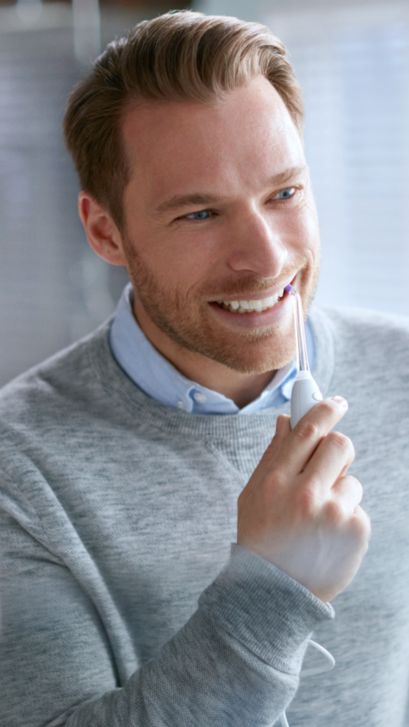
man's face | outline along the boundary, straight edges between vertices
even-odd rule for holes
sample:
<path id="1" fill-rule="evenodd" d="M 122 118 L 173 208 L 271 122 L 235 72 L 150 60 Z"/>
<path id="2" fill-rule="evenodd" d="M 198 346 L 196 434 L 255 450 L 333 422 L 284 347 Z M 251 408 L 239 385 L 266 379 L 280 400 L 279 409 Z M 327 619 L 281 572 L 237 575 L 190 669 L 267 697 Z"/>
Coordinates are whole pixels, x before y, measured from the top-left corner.
<path id="1" fill-rule="evenodd" d="M 135 293 L 134 312 L 142 328 L 156 347 L 176 364 L 186 356 L 205 367 L 217 362 L 238 372 L 258 374 L 280 368 L 295 355 L 292 297 L 274 303 L 274 299 L 293 279 L 307 309 L 315 292 L 319 268 L 319 235 L 317 218 L 300 137 L 280 96 L 262 76 L 210 103 L 182 102 L 150 102 L 128 109 L 123 124 L 124 142 L 132 173 L 124 194 L 125 231 L 123 237 L 124 254 Z M 257 300 L 265 310 L 241 312 Z"/>

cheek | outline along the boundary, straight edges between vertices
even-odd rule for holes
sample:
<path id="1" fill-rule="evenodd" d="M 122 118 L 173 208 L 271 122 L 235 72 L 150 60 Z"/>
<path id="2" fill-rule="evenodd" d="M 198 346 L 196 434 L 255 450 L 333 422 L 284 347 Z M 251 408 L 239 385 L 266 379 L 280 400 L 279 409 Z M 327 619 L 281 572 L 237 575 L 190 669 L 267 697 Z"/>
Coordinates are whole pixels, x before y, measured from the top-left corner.
<path id="1" fill-rule="evenodd" d="M 177 245 L 170 244 L 162 248 L 159 253 L 156 249 L 151 255 L 150 265 L 151 269 L 156 271 L 166 282 L 166 286 L 185 290 L 187 294 L 191 291 L 199 289 L 208 284 L 214 275 L 217 264 L 214 241 L 210 245 L 209 241 L 201 239 L 193 241 L 188 239 L 184 241 L 179 240 Z"/>
<path id="2" fill-rule="evenodd" d="M 143 286 L 149 295 L 165 295 L 169 301 L 173 298 L 183 304 L 183 300 L 196 300 L 201 291 L 205 289 L 213 273 L 215 261 L 210 249 L 209 241 L 204 239 L 192 240 L 188 234 L 180 231 L 170 233 L 151 229 L 146 226 L 138 225 L 131 228 L 124 239 L 124 243 L 128 262 L 128 269 L 132 272 L 136 288 Z"/>
<path id="3" fill-rule="evenodd" d="M 186 249 L 185 253 L 179 250 L 162 254 L 151 254 L 147 262 L 152 277 L 155 281 L 157 289 L 162 291 L 175 301 L 179 305 L 184 306 L 186 302 L 191 302 L 198 299 L 206 287 L 209 283 L 209 277 L 212 273 L 209 269 L 209 261 L 205 256 L 197 254 L 193 255 L 191 250 Z"/>
<path id="4" fill-rule="evenodd" d="M 320 242 L 319 237 L 319 227 L 317 214 L 315 206 L 312 202 L 306 201 L 303 206 L 299 208 L 298 212 L 293 219 L 293 232 L 295 236 L 297 248 L 301 253 L 307 249 L 313 251 L 318 251 Z"/>

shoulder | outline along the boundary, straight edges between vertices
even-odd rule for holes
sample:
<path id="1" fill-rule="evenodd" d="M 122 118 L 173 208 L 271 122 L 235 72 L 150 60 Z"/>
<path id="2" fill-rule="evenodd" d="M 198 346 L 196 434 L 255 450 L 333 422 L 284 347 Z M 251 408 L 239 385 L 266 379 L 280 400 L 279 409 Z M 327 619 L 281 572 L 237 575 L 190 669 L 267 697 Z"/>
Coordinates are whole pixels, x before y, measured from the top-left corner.
<path id="1" fill-rule="evenodd" d="M 332 372 L 327 375 L 331 377 L 330 387 L 338 387 L 342 390 L 366 391 L 371 392 L 375 388 L 381 386 L 385 396 L 388 400 L 396 402 L 400 397 L 409 395 L 409 318 L 405 316 L 358 308 L 336 307 L 322 307 L 311 310 L 311 319 L 323 367 L 328 367 Z"/>
<path id="2" fill-rule="evenodd" d="M 354 345 L 364 350 L 368 347 L 377 349 L 384 349 L 386 344 L 391 345 L 396 352 L 402 348 L 402 354 L 405 350 L 407 357 L 409 342 L 409 316 L 387 313 L 369 309 L 349 307 L 337 307 L 327 306 L 318 308 L 313 306 L 311 310 L 311 322 L 316 328 L 325 327 L 330 330 L 337 348 Z"/>
<path id="3" fill-rule="evenodd" d="M 110 321 L 106 321 L 94 331 L 15 378 L 0 389 L 0 441 L 19 433 L 21 434 L 36 427 L 44 430 L 47 424 L 62 422 L 71 408 L 80 409 L 86 406 L 87 391 L 97 387 L 98 373 L 94 360 L 101 351 L 108 350 L 107 338 Z"/>

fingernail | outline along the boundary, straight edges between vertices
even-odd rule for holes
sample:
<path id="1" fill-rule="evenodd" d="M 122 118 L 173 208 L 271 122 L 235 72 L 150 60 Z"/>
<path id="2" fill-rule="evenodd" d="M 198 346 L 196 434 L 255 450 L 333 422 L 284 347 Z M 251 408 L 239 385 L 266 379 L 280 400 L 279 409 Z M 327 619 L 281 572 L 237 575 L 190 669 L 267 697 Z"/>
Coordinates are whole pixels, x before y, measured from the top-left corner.
<path id="1" fill-rule="evenodd" d="M 340 407 L 344 408 L 348 408 L 348 403 L 346 399 L 341 396 L 337 395 L 330 398 L 340 406 Z"/>

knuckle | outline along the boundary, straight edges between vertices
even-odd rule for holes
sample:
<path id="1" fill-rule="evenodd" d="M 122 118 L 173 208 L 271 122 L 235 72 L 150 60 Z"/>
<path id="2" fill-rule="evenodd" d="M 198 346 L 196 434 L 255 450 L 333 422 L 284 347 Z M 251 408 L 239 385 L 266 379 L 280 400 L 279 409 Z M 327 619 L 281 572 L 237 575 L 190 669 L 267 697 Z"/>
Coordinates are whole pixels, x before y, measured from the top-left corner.
<path id="1" fill-rule="evenodd" d="M 363 495 L 363 488 L 362 484 L 359 479 L 358 479 L 352 475 L 348 475 L 346 479 L 352 491 L 355 495 L 361 499 L 362 499 Z"/>
<path id="2" fill-rule="evenodd" d="M 371 534 L 371 522 L 369 517 L 365 510 L 363 510 L 361 506 L 358 505 L 355 510 L 353 518 L 351 522 L 351 528 L 353 533 L 357 539 L 362 542 L 368 542 L 370 538 Z"/>
<path id="3" fill-rule="evenodd" d="M 330 432 L 327 436 L 327 440 L 334 446 L 349 455 L 354 455 L 354 448 L 351 440 L 345 435 L 340 432 L 334 431 L 336 432 Z"/>
<path id="4" fill-rule="evenodd" d="M 324 482 L 320 472 L 317 470 L 310 473 L 306 479 L 304 487 L 316 493 L 319 493 L 323 486 Z"/>
<path id="5" fill-rule="evenodd" d="M 301 488 L 297 494 L 297 508 L 303 516 L 312 517 L 316 516 L 320 507 L 321 499 L 318 493 L 319 493 L 316 481 L 310 480 L 307 485 Z"/>
<path id="6" fill-rule="evenodd" d="M 302 421 L 294 428 L 294 435 L 303 441 L 308 440 L 314 440 L 320 438 L 320 430 L 319 426 L 315 422 L 309 421 Z"/>
<path id="7" fill-rule="evenodd" d="M 319 406 L 322 412 L 327 416 L 331 415 L 332 417 L 334 413 L 334 412 L 338 412 L 337 405 L 329 399 L 323 399 L 319 404 Z"/>
<path id="8" fill-rule="evenodd" d="M 336 500 L 328 500 L 325 505 L 323 509 L 323 513 L 326 521 L 331 525 L 338 526 L 344 522 L 345 516 L 344 508 L 340 502 Z"/>

